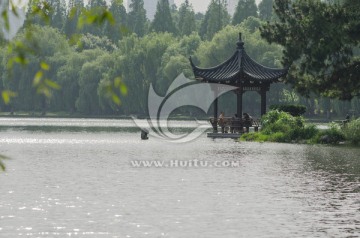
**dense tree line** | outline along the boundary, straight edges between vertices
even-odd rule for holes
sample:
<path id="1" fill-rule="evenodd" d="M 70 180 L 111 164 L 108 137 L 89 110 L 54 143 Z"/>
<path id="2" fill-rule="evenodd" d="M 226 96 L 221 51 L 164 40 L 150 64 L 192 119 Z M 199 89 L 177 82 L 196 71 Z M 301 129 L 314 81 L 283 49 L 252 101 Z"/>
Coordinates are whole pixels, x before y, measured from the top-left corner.
<path id="1" fill-rule="evenodd" d="M 147 19 L 143 0 L 131 0 L 128 13 L 120 0 L 113 0 L 108 4 L 103 0 L 90 1 L 90 5 L 84 5 L 83 0 L 70 0 L 67 6 L 64 0 L 49 0 L 50 18 L 44 18 L 40 16 L 32 17 L 31 11 L 39 1 L 33 0 L 29 2 L 28 18 L 23 30 L 16 36 L 17 40 L 25 39 L 28 33 L 25 29 L 31 26 L 32 40 L 22 47 L 30 49 L 35 53 L 27 58 L 27 65 L 14 64 L 13 68 L 8 65 L 13 53 L 5 48 L 6 44 L 0 44 L 0 67 L 1 77 L 0 90 L 11 90 L 17 92 L 17 97 L 13 98 L 9 105 L 0 104 L 3 111 L 48 111 L 74 113 L 86 115 L 121 114 L 146 114 L 148 90 L 151 83 L 160 95 L 164 95 L 169 85 L 182 72 L 189 78 L 193 77 L 188 57 L 193 56 L 194 61 L 202 67 L 209 67 L 219 64 L 234 53 L 239 32 L 243 33 L 247 53 L 260 63 L 269 67 L 283 67 L 282 60 L 284 56 L 283 50 L 289 46 L 271 45 L 262 39 L 259 28 L 265 24 L 273 24 L 282 19 L 278 9 L 283 6 L 275 1 L 275 11 L 272 10 L 273 0 L 263 0 L 257 8 L 254 0 L 239 0 L 234 16 L 230 16 L 226 9 L 225 1 L 212 0 L 209 5 L 205 14 L 195 13 L 193 7 L 187 0 L 177 8 L 169 5 L 168 0 L 162 0 L 158 2 L 156 14 L 152 23 Z M 288 85 L 277 84 L 272 86 L 268 99 L 270 104 L 287 103 L 300 103 L 307 106 L 309 114 L 333 112 L 342 115 L 353 109 L 360 112 L 360 103 L 357 96 L 350 102 L 342 102 L 311 94 L 303 98 Z M 255 93 L 247 92 L 244 98 L 244 109 L 252 114 L 259 114 L 260 97 Z M 93 18 L 94 24 L 86 25 L 87 21 L 92 20 L 86 15 L 89 11 L 100 12 L 106 8 L 112 15 L 114 22 L 97 23 Z M 38 87 L 34 88 L 34 76 L 40 70 L 43 74 L 44 84 L 52 84 L 51 97 L 45 97 L 48 89 L 44 86 L 45 94 L 37 94 Z M 236 110 L 235 95 L 229 93 L 220 98 L 220 106 L 228 114 Z M 118 84 L 119 79 L 128 87 L 123 89 L 127 96 L 119 95 L 122 103 L 119 107 L 114 100 L 114 94 L 109 93 L 110 86 Z M 196 109 L 179 108 L 178 113 L 198 113 Z M 49 68 L 44 66 L 43 61 L 48 64 Z M 56 84 L 62 88 L 56 90 Z M 272 40 L 281 44 L 283 42 Z"/>
<path id="2" fill-rule="evenodd" d="M 270 42 L 278 43 L 284 46 L 284 52 L 283 63 L 287 65 L 292 65 L 286 81 L 290 83 L 300 92 L 305 95 L 309 95 L 311 92 L 327 96 L 348 100 L 360 95 L 360 61 L 358 52 L 360 40 L 360 1 L 354 0 L 347 0 L 337 1 L 343 3 L 329 3 L 318 0 L 313 1 L 307 0 L 275 0 L 275 11 L 279 21 L 269 22 L 262 28 L 262 36 Z"/>

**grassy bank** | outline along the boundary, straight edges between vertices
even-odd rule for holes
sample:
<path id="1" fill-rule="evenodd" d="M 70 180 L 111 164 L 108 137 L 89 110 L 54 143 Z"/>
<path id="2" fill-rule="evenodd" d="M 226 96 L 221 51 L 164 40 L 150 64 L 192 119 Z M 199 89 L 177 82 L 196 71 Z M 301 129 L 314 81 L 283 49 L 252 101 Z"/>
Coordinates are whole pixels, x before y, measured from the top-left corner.
<path id="1" fill-rule="evenodd" d="M 304 117 L 294 117 L 287 113 L 275 110 L 269 112 L 261 118 L 262 128 L 260 132 L 255 132 L 243 134 L 240 139 L 242 141 L 272 142 L 293 143 L 322 144 L 338 144 L 342 142 L 357 145 L 360 141 L 360 119 L 350 121 L 344 127 L 337 123 L 328 123 L 327 129 L 319 129 L 313 124 L 305 123 Z"/>

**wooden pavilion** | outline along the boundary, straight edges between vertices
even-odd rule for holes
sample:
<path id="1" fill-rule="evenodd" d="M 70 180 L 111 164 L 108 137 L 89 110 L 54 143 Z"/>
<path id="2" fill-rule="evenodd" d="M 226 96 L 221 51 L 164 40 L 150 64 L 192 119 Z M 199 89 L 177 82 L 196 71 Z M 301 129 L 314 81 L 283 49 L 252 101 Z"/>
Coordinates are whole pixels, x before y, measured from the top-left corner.
<path id="1" fill-rule="evenodd" d="M 193 71 L 196 80 L 206 83 L 216 83 L 234 86 L 238 88 L 234 91 L 237 95 L 237 115 L 241 117 L 242 115 L 242 95 L 247 91 L 257 91 L 261 97 L 261 115 L 266 114 L 266 92 L 269 91 L 271 83 L 279 82 L 279 79 L 287 74 L 288 68 L 279 69 L 266 67 L 254 61 L 246 52 L 244 48 L 244 43 L 241 37 L 241 33 L 239 33 L 239 39 L 235 53 L 227 60 L 217 66 L 210 68 L 200 68 L 195 66 L 190 56 L 190 61 Z M 218 112 L 218 99 L 215 99 L 214 104 L 214 118 L 217 122 Z M 213 93 L 217 94 L 216 89 Z"/>

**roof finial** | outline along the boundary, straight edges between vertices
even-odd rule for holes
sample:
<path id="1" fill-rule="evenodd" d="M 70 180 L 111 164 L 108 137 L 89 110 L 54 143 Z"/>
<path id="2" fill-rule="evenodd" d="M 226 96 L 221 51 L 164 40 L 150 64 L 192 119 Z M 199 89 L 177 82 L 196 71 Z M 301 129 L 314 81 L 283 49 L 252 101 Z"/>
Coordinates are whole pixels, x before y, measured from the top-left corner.
<path id="1" fill-rule="evenodd" d="M 239 41 L 237 43 L 237 49 L 244 49 L 244 42 L 242 40 L 242 34 L 243 33 L 239 32 Z"/>

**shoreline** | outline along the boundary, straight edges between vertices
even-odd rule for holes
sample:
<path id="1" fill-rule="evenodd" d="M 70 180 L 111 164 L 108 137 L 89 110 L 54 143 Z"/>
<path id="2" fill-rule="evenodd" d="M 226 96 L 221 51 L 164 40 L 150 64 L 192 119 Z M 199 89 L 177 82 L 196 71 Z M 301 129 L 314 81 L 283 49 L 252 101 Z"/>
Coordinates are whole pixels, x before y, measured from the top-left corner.
<path id="1" fill-rule="evenodd" d="M 121 120 L 126 119 L 130 120 L 134 117 L 138 119 L 151 119 L 147 116 L 143 115 L 90 115 L 77 114 L 55 113 L 48 113 L 44 115 L 40 113 L 35 113 L 21 112 L 11 115 L 7 112 L 0 112 L 0 118 L 62 118 L 67 119 L 65 118 L 72 119 L 119 119 Z M 333 118 L 329 119 L 320 117 L 304 117 L 307 123 L 327 123 L 341 121 L 345 119 L 340 117 L 338 118 Z M 213 116 L 208 116 L 192 117 L 184 115 L 178 115 L 176 116 L 171 116 L 166 119 L 173 120 L 187 121 L 198 120 L 208 120 Z"/>

